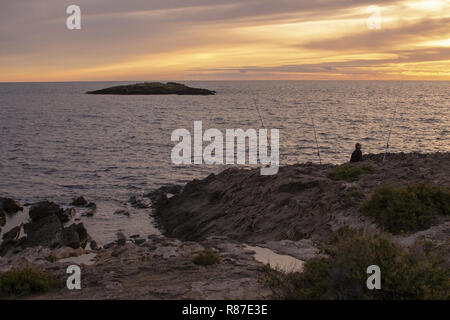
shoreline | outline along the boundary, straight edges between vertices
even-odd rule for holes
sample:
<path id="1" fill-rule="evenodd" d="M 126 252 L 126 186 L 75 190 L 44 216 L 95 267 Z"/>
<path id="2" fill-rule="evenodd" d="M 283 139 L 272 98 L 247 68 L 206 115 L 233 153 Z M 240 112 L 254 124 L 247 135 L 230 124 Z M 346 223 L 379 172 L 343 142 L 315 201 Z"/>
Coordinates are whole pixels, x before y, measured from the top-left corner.
<path id="1" fill-rule="evenodd" d="M 356 181 L 333 180 L 329 176 L 331 171 L 341 166 L 306 163 L 281 167 L 276 176 L 259 176 L 259 168 L 251 169 L 229 168 L 216 175 L 212 174 L 201 180 L 196 179 L 183 186 L 162 187 L 145 195 L 152 201 L 154 218 L 161 236 L 154 235 L 147 238 L 118 236 L 118 240 L 100 248 L 92 248 L 91 242 L 84 248 L 69 248 L 63 243 L 53 249 L 44 244 L 31 245 L 17 253 L 0 257 L 0 272 L 29 265 L 63 278 L 71 256 L 83 257 L 90 254 L 94 263 L 82 264 L 84 289 L 71 291 L 61 288 L 29 298 L 48 299 L 265 299 L 273 297 L 273 291 L 264 284 L 264 263 L 255 260 L 256 252 L 249 250 L 247 246 L 269 249 L 275 254 L 291 257 L 305 262 L 321 256 L 333 232 L 344 226 L 387 235 L 397 244 L 406 248 L 410 247 L 418 240 L 425 239 L 437 245 L 448 244 L 450 229 L 450 218 L 440 217 L 435 224 L 418 231 L 394 234 L 382 229 L 372 218 L 361 214 L 359 207 L 363 199 L 355 199 L 346 195 L 359 193 L 367 200 L 375 189 L 386 183 L 402 186 L 426 181 L 439 186 L 450 187 L 450 152 L 422 154 L 389 154 L 386 162 L 381 161 L 382 154 L 365 156 L 365 161 L 351 166 L 372 166 L 376 173 L 360 175 Z M 193 256 L 206 250 L 212 250 L 221 258 L 221 263 L 208 266 L 200 266 L 193 263 Z M 48 262 L 48 256 L 55 256 L 56 261 Z"/>

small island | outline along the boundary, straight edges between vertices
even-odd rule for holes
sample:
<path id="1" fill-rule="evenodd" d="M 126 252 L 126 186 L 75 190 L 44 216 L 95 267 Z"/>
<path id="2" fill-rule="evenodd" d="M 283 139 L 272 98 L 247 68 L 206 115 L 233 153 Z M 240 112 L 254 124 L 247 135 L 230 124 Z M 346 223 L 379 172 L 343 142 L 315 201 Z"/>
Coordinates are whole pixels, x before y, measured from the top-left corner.
<path id="1" fill-rule="evenodd" d="M 88 94 L 103 94 L 126 95 L 165 95 L 169 94 L 186 95 L 213 95 L 217 92 L 206 89 L 196 88 L 192 88 L 180 83 L 170 82 L 166 83 L 166 84 L 158 82 L 145 82 L 143 83 L 139 83 L 128 85 L 123 85 L 111 87 L 99 90 L 86 92 Z"/>

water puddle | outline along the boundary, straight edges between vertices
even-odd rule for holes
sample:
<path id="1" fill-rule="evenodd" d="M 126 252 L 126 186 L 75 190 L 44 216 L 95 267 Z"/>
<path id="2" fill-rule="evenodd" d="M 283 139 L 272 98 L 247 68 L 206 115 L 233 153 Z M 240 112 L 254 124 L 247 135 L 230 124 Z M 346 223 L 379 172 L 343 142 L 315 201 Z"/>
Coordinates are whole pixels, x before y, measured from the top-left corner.
<path id="1" fill-rule="evenodd" d="M 271 268 L 279 270 L 285 272 L 302 272 L 304 265 L 304 261 L 297 259 L 287 255 L 282 255 L 278 254 L 267 248 L 251 246 L 245 245 L 245 249 L 250 250 L 255 252 L 254 256 L 255 260 L 256 260 L 264 264 L 270 264 Z"/>

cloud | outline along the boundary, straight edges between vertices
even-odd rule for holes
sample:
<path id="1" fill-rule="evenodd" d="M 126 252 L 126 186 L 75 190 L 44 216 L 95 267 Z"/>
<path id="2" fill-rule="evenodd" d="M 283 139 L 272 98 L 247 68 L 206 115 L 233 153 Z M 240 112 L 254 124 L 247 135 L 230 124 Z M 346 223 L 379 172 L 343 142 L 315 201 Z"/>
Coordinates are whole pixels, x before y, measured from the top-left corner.
<path id="1" fill-rule="evenodd" d="M 366 29 L 362 32 L 341 37 L 336 37 L 317 40 L 298 45 L 301 48 L 325 50 L 338 51 L 372 50 L 379 51 L 384 49 L 406 44 L 409 45 L 413 42 L 424 41 L 428 40 L 437 35 L 450 34 L 449 23 L 450 25 L 450 18 L 444 18 L 442 19 L 423 19 L 418 22 L 410 23 L 406 22 L 396 27 L 386 28 L 379 30 L 372 30 Z"/>
<path id="2" fill-rule="evenodd" d="M 399 18 L 384 24 L 382 30 L 372 31 L 365 28 L 366 15 L 364 8 L 374 4 L 373 0 L 152 0 L 76 0 L 82 11 L 82 30 L 70 31 L 65 28 L 66 8 L 73 0 L 17 0 L 3 3 L 0 12 L 0 81 L 36 79 L 54 80 L 87 79 L 133 79 L 139 77 L 202 77 L 209 76 L 244 78 L 280 75 L 326 75 L 331 77 L 356 74 L 376 74 L 399 70 L 398 63 L 443 62 L 448 52 L 443 47 L 424 48 L 416 46 L 421 42 L 437 39 L 448 33 L 449 18 L 446 5 L 437 16 L 420 15 L 420 10 L 414 11 L 415 17 L 408 17 L 403 10 L 411 0 L 377 0 L 376 4 L 391 13 L 399 14 Z"/>

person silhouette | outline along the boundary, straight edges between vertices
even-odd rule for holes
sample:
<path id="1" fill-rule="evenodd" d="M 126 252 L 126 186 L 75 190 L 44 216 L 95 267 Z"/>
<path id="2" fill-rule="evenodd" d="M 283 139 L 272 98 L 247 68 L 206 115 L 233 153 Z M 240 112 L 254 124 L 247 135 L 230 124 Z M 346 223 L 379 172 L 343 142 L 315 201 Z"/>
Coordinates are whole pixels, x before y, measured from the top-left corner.
<path id="1" fill-rule="evenodd" d="M 360 143 L 356 143 L 355 145 L 355 149 L 352 154 L 351 157 L 350 162 L 358 162 L 363 161 L 361 148 L 361 144 Z"/>

